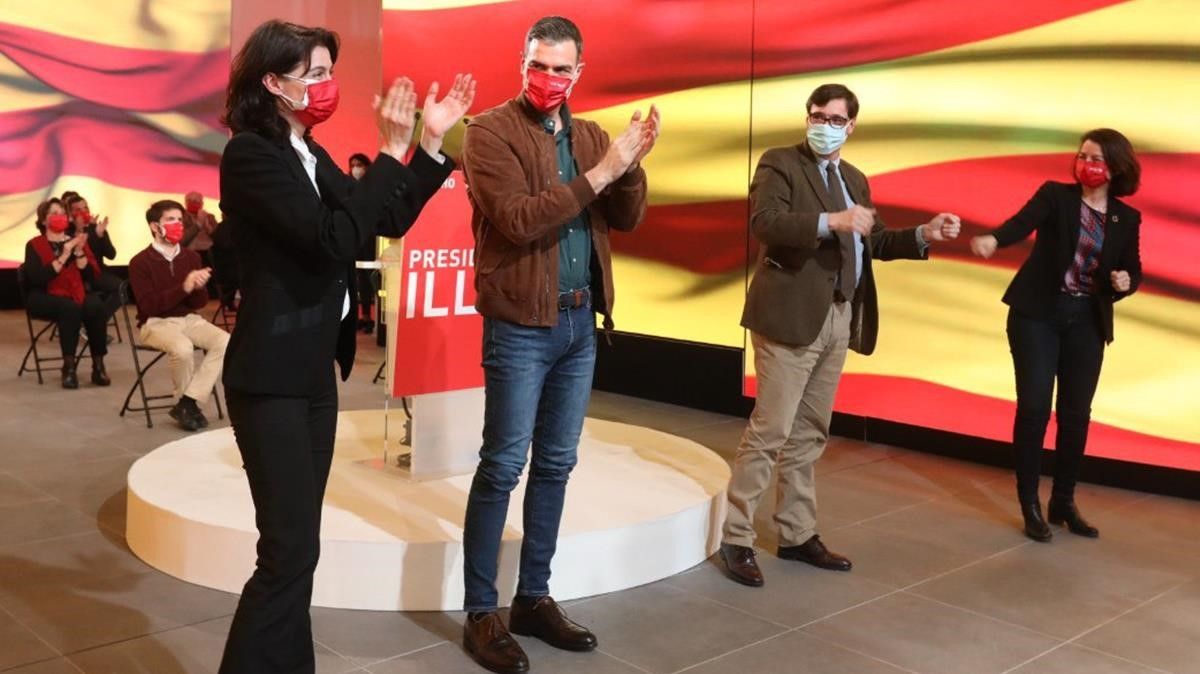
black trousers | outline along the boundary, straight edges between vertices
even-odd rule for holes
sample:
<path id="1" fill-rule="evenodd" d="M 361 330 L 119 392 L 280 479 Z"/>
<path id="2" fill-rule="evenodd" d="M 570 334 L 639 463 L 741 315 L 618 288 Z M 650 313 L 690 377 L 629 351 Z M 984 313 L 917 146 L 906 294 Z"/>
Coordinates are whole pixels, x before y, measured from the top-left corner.
<path id="1" fill-rule="evenodd" d="M 357 287 L 358 301 L 360 308 L 360 313 L 364 315 L 367 320 L 373 320 L 373 308 L 379 288 L 377 280 L 378 270 L 368 269 L 357 269 Z"/>
<path id="2" fill-rule="evenodd" d="M 119 288 L 122 282 L 121 278 L 106 270 L 99 273 L 91 283 L 92 292 L 98 293 L 106 308 L 109 310 L 109 317 L 120 309 L 120 303 Z"/>
<path id="3" fill-rule="evenodd" d="M 328 389 L 312 397 L 287 397 L 252 395 L 226 388 L 226 398 L 231 422 L 252 493 L 259 536 L 256 569 L 245 585 L 235 613 L 219 670 L 220 674 L 253 674 L 315 672 L 315 663 L 309 609 L 319 550 L 319 532 L 323 500 L 332 460 L 338 405 L 336 383 L 331 369 Z"/>
<path id="4" fill-rule="evenodd" d="M 89 350 L 93 357 L 107 355 L 106 325 L 112 313 L 104 298 L 98 293 L 88 293 L 80 306 L 70 299 L 53 295 L 40 291 L 30 291 L 27 300 L 28 311 L 32 317 L 55 321 L 58 328 L 58 336 L 63 356 L 74 356 L 77 351 L 81 327 L 86 328 Z"/>
<path id="5" fill-rule="evenodd" d="M 1087 439 L 1091 408 L 1102 364 L 1105 344 L 1091 298 L 1060 295 L 1055 316 L 1047 320 L 1034 319 L 1010 309 L 1007 322 L 1007 332 L 1016 375 L 1017 407 L 1013 430 L 1013 438 L 1018 496 L 1024 504 L 1037 501 L 1043 444 L 1050 415 L 1051 397 L 1057 383 L 1055 406 L 1057 418 L 1053 495 L 1060 499 L 1072 500 Z"/>

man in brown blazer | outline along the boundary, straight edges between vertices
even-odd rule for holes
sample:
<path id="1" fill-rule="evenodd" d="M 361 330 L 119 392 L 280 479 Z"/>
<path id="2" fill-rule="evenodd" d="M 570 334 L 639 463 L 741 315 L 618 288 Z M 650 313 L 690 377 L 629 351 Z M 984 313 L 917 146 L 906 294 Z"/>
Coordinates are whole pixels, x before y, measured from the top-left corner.
<path id="1" fill-rule="evenodd" d="M 756 508 L 778 464 L 779 492 L 774 519 L 780 529 L 779 558 L 806 562 L 821 568 L 848 571 L 852 562 L 826 548 L 816 533 L 814 465 L 826 446 L 835 395 L 848 348 L 869 355 L 875 348 L 878 325 L 877 297 L 872 271 L 872 260 L 927 259 L 928 243 L 956 238 L 960 229 L 959 217 L 944 212 L 917 228 L 888 231 L 874 210 L 866 176 L 840 157 L 841 146 L 854 130 L 859 105 L 856 96 L 844 85 L 828 84 L 818 87 L 808 99 L 807 140 L 798 146 L 769 149 L 760 159 L 751 187 L 751 230 L 762 246 L 762 255 L 747 296 L 741 324 L 751 331 L 757 378 L 757 402 L 736 454 L 730 485 L 721 556 L 733 581 L 760 587 L 764 580 L 755 560 L 753 519 Z"/>

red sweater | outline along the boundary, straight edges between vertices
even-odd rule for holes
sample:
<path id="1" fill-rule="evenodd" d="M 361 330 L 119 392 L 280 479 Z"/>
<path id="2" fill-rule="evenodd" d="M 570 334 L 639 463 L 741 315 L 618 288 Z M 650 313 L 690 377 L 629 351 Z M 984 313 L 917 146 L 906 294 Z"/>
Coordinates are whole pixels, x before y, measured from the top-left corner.
<path id="1" fill-rule="evenodd" d="M 99 272 L 99 266 L 90 248 L 85 243 L 83 250 L 88 260 L 88 264 L 82 271 L 78 268 L 73 258 L 64 265 L 59 273 L 54 272 L 52 264 L 56 256 L 51 243 L 44 235 L 40 235 L 27 242 L 25 267 L 30 286 L 34 288 L 44 287 L 48 294 L 70 299 L 78 305 L 82 305 L 86 294 L 85 281 L 92 281 Z"/>
<path id="2" fill-rule="evenodd" d="M 151 245 L 134 256 L 129 263 L 129 279 L 138 309 L 137 322 L 140 327 L 147 319 L 185 316 L 203 307 L 209 299 L 206 289 L 201 285 L 190 293 L 184 292 L 183 283 L 189 272 L 203 268 L 198 252 L 181 247 L 179 254 L 170 262 Z"/>

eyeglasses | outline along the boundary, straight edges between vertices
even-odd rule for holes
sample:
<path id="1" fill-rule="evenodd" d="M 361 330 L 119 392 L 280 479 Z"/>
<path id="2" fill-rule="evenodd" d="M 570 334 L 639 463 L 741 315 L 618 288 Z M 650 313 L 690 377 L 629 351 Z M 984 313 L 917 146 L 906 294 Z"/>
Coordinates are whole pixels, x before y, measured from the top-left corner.
<path id="1" fill-rule="evenodd" d="M 808 116 L 809 123 L 816 125 L 827 124 L 835 128 L 843 128 L 849 123 L 850 119 L 837 115 L 831 116 L 827 116 L 822 113 L 810 113 Z"/>

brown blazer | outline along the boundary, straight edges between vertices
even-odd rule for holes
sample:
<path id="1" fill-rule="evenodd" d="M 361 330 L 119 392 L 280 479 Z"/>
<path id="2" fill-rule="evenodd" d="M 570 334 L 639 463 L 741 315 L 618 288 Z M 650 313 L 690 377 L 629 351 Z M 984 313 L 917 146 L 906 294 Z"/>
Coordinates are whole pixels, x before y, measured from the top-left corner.
<path id="1" fill-rule="evenodd" d="M 818 238 L 818 215 L 834 210 L 815 156 L 805 143 L 797 146 L 769 149 L 759 161 L 750 189 L 751 206 L 750 229 L 763 248 L 746 299 L 741 325 L 776 342 L 798 346 L 810 345 L 818 336 L 833 301 L 835 282 L 842 258 L 835 240 L 824 243 Z M 877 216 L 871 236 L 865 238 L 861 277 L 853 302 L 850 348 L 866 355 L 874 352 L 878 329 L 877 299 L 871 264 L 873 259 L 925 259 L 928 251 L 919 245 L 915 229 L 888 230 Z M 856 204 L 873 208 L 867 179 L 861 172 L 843 159 L 839 167 L 848 192 Z"/>
<path id="2" fill-rule="evenodd" d="M 558 243 L 560 227 L 584 210 L 588 209 L 593 252 L 592 265 L 592 307 L 605 317 L 604 326 L 610 328 L 614 297 L 609 230 L 632 231 L 641 222 L 646 210 L 646 174 L 639 166 L 596 195 L 584 174 L 598 164 L 609 147 L 609 137 L 597 123 L 575 118 L 571 122 L 571 141 L 579 176 L 566 185 L 559 181 L 554 138 L 543 129 L 540 115 L 520 96 L 472 118 L 464 139 L 463 164 L 472 210 L 472 226 L 475 239 L 477 310 L 481 315 L 527 326 L 553 326 L 557 321 Z"/>

